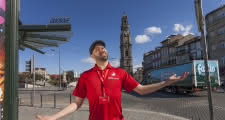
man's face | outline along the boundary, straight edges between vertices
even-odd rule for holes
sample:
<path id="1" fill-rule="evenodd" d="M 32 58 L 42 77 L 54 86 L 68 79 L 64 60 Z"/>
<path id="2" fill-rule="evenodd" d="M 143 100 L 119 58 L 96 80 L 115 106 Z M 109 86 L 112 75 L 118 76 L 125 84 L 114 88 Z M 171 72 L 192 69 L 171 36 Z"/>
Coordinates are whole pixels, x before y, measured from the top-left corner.
<path id="1" fill-rule="evenodd" d="M 92 53 L 91 57 L 97 61 L 107 61 L 108 57 L 108 55 L 107 51 L 104 46 L 99 44 L 100 45 L 97 44 L 94 49 Z"/>

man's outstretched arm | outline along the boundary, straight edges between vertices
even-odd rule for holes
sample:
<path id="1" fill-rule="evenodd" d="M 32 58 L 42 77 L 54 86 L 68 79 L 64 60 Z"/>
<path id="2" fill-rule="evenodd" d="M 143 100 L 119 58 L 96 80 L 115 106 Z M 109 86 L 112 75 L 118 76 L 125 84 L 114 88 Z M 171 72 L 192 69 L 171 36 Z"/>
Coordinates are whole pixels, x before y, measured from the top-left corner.
<path id="1" fill-rule="evenodd" d="M 142 95 L 151 93 L 156 91 L 160 89 L 176 82 L 183 80 L 187 77 L 188 73 L 189 72 L 185 72 L 182 76 L 176 76 L 176 74 L 173 75 L 168 78 L 168 81 L 163 81 L 158 83 L 147 85 L 142 85 L 140 84 L 133 90 L 140 94 Z"/>
<path id="2" fill-rule="evenodd" d="M 38 118 L 40 120 L 56 120 L 65 116 L 73 112 L 74 112 L 80 108 L 84 100 L 84 98 L 76 97 L 74 102 L 73 102 L 69 105 L 60 111 L 55 114 L 50 116 L 51 115 L 37 115 L 36 118 Z"/>

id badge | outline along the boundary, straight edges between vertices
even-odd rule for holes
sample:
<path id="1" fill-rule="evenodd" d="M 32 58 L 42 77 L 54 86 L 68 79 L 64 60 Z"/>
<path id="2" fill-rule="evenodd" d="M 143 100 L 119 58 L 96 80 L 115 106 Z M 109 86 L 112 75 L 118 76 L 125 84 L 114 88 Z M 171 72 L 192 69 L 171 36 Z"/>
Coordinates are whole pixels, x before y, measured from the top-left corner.
<path id="1" fill-rule="evenodd" d="M 99 97 L 99 104 L 107 104 L 111 101 L 110 100 L 109 96 L 104 96 L 106 97 L 100 96 Z"/>

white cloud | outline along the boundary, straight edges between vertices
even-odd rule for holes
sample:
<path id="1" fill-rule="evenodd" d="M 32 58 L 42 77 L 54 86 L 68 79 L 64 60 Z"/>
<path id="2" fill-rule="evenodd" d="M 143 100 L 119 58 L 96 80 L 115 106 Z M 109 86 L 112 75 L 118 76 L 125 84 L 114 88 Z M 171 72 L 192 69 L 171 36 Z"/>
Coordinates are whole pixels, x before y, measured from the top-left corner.
<path id="1" fill-rule="evenodd" d="M 83 59 L 80 61 L 91 64 L 92 65 L 96 64 L 95 63 L 94 59 L 93 59 L 90 57 Z"/>
<path id="2" fill-rule="evenodd" d="M 137 64 L 133 66 L 133 72 L 136 72 L 137 70 L 137 68 L 142 67 L 142 64 Z"/>
<path id="3" fill-rule="evenodd" d="M 135 39 L 136 43 L 141 44 L 148 42 L 152 42 L 151 41 L 150 37 L 144 34 L 145 35 L 137 35 Z"/>
<path id="4" fill-rule="evenodd" d="M 162 33 L 162 32 L 160 27 L 158 27 L 152 26 L 154 27 L 149 27 L 144 30 L 145 34 L 153 33 L 158 34 Z"/>
<path id="5" fill-rule="evenodd" d="M 181 35 L 185 36 L 190 34 L 194 35 L 194 33 L 190 32 L 185 32 Z"/>
<path id="6" fill-rule="evenodd" d="M 120 61 L 117 59 L 113 60 L 109 63 L 114 67 L 119 67 L 120 65 Z"/>
<path id="7" fill-rule="evenodd" d="M 174 24 L 174 31 L 176 32 L 180 32 L 184 31 L 185 28 L 184 27 L 182 24 Z"/>
<path id="8" fill-rule="evenodd" d="M 96 62 L 94 61 L 95 60 L 90 57 L 86 58 L 81 60 L 82 62 L 90 64 L 91 66 L 95 65 Z M 117 59 L 113 59 L 115 60 L 110 60 L 110 64 L 114 67 L 119 67 L 120 65 L 120 61 Z"/>
<path id="9" fill-rule="evenodd" d="M 186 28 L 184 25 L 180 24 L 174 24 L 174 32 L 179 33 L 183 33 L 181 34 L 185 36 L 189 34 L 195 34 L 189 31 L 191 31 L 193 26 L 191 25 L 186 25 Z"/>

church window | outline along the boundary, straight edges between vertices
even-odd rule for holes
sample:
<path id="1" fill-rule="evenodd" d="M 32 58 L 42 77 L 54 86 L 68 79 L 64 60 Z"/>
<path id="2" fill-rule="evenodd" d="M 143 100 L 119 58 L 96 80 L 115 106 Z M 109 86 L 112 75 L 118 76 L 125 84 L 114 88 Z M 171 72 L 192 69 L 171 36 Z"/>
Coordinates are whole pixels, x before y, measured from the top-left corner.
<path id="1" fill-rule="evenodd" d="M 126 56 L 128 56 L 128 50 L 126 50 Z"/>

